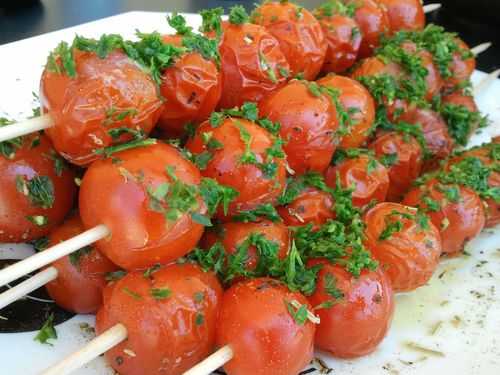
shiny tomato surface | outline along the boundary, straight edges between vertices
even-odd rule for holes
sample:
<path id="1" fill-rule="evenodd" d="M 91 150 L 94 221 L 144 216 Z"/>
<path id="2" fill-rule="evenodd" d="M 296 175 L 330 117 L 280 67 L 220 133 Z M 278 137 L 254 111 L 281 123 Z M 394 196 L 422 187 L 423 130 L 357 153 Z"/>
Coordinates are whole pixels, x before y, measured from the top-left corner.
<path id="1" fill-rule="evenodd" d="M 385 336 L 390 326 L 394 309 L 393 292 L 389 280 L 380 268 L 376 271 L 363 270 L 358 279 L 338 265 L 334 265 L 322 260 L 312 260 L 309 265 L 320 264 L 324 265 L 319 272 L 317 288 L 313 295 L 309 299 L 321 321 L 316 331 L 315 340 L 316 347 L 327 352 L 336 357 L 345 358 L 353 358 L 369 354 L 374 351 Z M 323 304 L 324 308 L 318 308 Z"/>
<path id="2" fill-rule="evenodd" d="M 449 104 L 453 105 L 462 106 L 466 108 L 471 112 L 478 112 L 479 110 L 473 96 L 464 94 L 459 92 L 454 92 L 449 94 L 443 95 L 442 100 L 443 105 Z"/>
<path id="3" fill-rule="evenodd" d="M 255 9 L 252 22 L 263 26 L 280 42 L 280 47 L 289 63 L 292 78 L 301 73 L 306 80 L 314 80 L 322 68 L 327 49 L 327 42 L 321 26 L 314 16 L 306 9 L 288 1 L 270 1 L 262 4 Z"/>
<path id="4" fill-rule="evenodd" d="M 288 164 L 295 173 L 300 174 L 310 171 L 324 172 L 329 164 L 336 147 L 335 133 L 338 128 L 338 123 L 336 107 L 329 96 L 321 93 L 318 97 L 313 93 L 306 82 L 297 80 L 289 83 L 259 104 L 259 109 L 261 116 L 266 117 L 275 122 L 279 122 L 281 126 L 280 133 L 281 138 L 285 141 L 284 150 L 287 156 Z"/>
<path id="5" fill-rule="evenodd" d="M 95 313 L 102 304 L 102 292 L 107 283 L 106 278 L 106 273 L 117 271 L 118 267 L 100 253 L 92 246 L 88 246 L 53 262 L 51 266 L 56 268 L 58 273 L 56 279 L 46 284 L 46 288 L 49 295 L 60 307 L 73 312 L 81 314 L 86 314 Z M 82 223 L 78 216 L 73 216 L 66 221 L 59 227 L 52 231 L 49 236 L 49 246 L 54 246 L 61 242 L 81 234 L 84 230 Z"/>
<path id="6" fill-rule="evenodd" d="M 460 50 L 453 54 L 453 59 L 449 66 L 451 73 L 450 77 L 445 79 L 445 84 L 446 88 L 453 90 L 459 85 L 463 83 L 469 79 L 474 71 L 476 67 L 476 61 L 475 57 L 470 57 L 466 56 L 464 59 L 464 54 L 468 54 L 470 51 L 469 46 L 465 42 L 458 38 L 455 39 L 455 40 Z"/>
<path id="7" fill-rule="evenodd" d="M 227 215 L 220 211 L 218 215 L 221 218 L 232 216 L 240 211 L 253 209 L 262 204 L 273 203 L 282 192 L 286 182 L 286 174 L 285 161 L 282 157 L 272 159 L 276 164 L 275 176 L 267 175 L 259 163 L 264 164 L 268 162 L 268 149 L 272 147 L 276 139 L 271 133 L 254 123 L 240 118 L 225 118 L 218 127 L 214 127 L 207 121 L 199 126 L 193 138 L 189 140 L 186 146 L 195 156 L 207 152 L 211 155 L 206 167 L 201 170 L 202 176 L 216 179 L 220 184 L 234 188 L 240 194 L 230 203 Z M 247 151 L 252 152 L 256 159 L 255 163 L 242 161 Z M 207 138 L 217 143 L 217 147 L 211 147 Z M 248 146 L 244 139 L 246 133 L 249 137 Z"/>
<path id="8" fill-rule="evenodd" d="M 485 214 L 482 202 L 478 195 L 473 191 L 467 188 L 456 185 L 443 185 L 434 178 L 421 186 L 413 189 L 407 194 L 402 203 L 409 206 L 422 208 L 429 216 L 432 222 L 440 231 L 442 242 L 442 252 L 448 254 L 455 254 L 463 250 L 466 242 L 470 240 L 479 234 L 485 225 Z M 444 193 L 448 191 L 452 192 L 458 190 L 458 197 L 452 200 Z"/>
<path id="9" fill-rule="evenodd" d="M 315 188 L 307 188 L 298 195 L 293 202 L 277 209 L 285 224 L 289 226 L 302 226 L 312 224 L 315 229 L 319 228 L 323 224 L 330 219 L 335 219 L 334 202 L 333 198 L 330 193 L 319 190 Z"/>
<path id="10" fill-rule="evenodd" d="M 49 112 L 54 122 L 53 126 L 46 130 L 56 149 L 67 160 L 80 166 L 85 166 L 99 157 L 94 151 L 113 145 L 131 140 L 132 136 L 128 133 L 117 134 L 115 129 L 122 128 L 149 133 L 155 125 L 162 110 L 163 104 L 158 94 L 157 86 L 150 76 L 146 73 L 133 61 L 122 52 L 114 51 L 103 59 L 92 53 L 75 50 L 74 55 L 76 66 L 76 78 L 71 78 L 64 74 L 45 70 L 42 75 L 40 87 L 40 100 L 45 112 Z"/>
<path id="11" fill-rule="evenodd" d="M 17 144 L 8 152 L 7 141 L 1 149 L 5 151 L 0 153 L 0 242 L 26 242 L 47 235 L 51 229 L 61 223 L 72 207 L 76 192 L 76 186 L 74 182 L 74 173 L 64 161 L 56 152 L 48 138 L 44 135 L 34 134 L 9 142 Z"/>
<path id="12" fill-rule="evenodd" d="M 361 147 L 367 140 L 375 118 L 375 102 L 368 90 L 357 81 L 344 76 L 330 74 L 322 78 L 317 81 L 320 85 L 334 89 L 339 90 L 339 101 L 350 116 L 350 121 L 348 134 L 344 135 L 340 142 L 339 147 L 344 149 Z"/>
<path id="13" fill-rule="evenodd" d="M 354 18 L 360 28 L 362 36 L 362 41 L 359 53 L 359 56 L 363 58 L 371 56 L 375 48 L 379 47 L 381 35 L 390 33 L 390 20 L 384 7 L 375 0 L 349 0 L 349 3 L 354 3 L 356 7 Z"/>
<path id="14" fill-rule="evenodd" d="M 294 311 L 298 309 L 288 304 L 293 303 L 311 308 L 306 298 L 299 293 L 289 291 L 286 286 L 275 280 L 268 278 L 260 278 L 238 283 L 234 285 L 224 293 L 217 327 L 216 342 L 219 347 L 230 345 L 234 354 L 233 358 L 223 366 L 228 375 L 244 375 L 248 374 L 261 375 L 290 375 L 299 373 L 311 360 L 313 356 L 315 325 L 308 320 L 300 324 L 294 320 L 289 310 Z"/>
<path id="15" fill-rule="evenodd" d="M 123 324 L 127 330 L 127 339 L 106 352 L 105 357 L 112 368 L 122 375 L 180 375 L 209 355 L 213 351 L 216 325 L 222 294 L 222 287 L 213 273 L 204 272 L 195 264 L 172 264 L 154 272 L 148 277 L 142 272 L 133 272 L 108 286 L 104 291 L 104 304 L 98 312 L 96 320 L 96 333 L 100 334 L 118 323 Z"/>
<path id="16" fill-rule="evenodd" d="M 390 181 L 388 170 L 377 160 L 366 155 L 361 155 L 354 158 L 348 158 L 336 165 L 328 168 L 325 177 L 325 181 L 333 189 L 336 185 L 337 173 L 340 178 L 340 183 L 343 188 L 353 188 L 352 199 L 353 204 L 358 207 L 362 207 L 374 201 L 383 203 L 386 199 Z"/>
<path id="17" fill-rule="evenodd" d="M 437 268 L 442 250 L 441 239 L 439 231 L 428 218 L 424 224 L 417 220 L 417 210 L 400 204 L 387 202 L 378 204 L 372 208 L 364 215 L 365 231 L 365 245 L 370 251 L 373 257 L 379 261 L 381 268 L 388 276 L 391 281 L 394 291 L 399 292 L 411 291 L 427 283 Z M 394 227 L 394 233 L 390 232 L 391 226 L 396 226 L 399 222 L 402 227 Z"/>
<path id="18" fill-rule="evenodd" d="M 258 102 L 275 90 L 284 85 L 290 74 L 289 63 L 281 49 L 278 40 L 274 37 L 262 26 L 246 23 L 239 25 L 226 23 L 219 50 L 221 56 L 222 92 L 219 108 L 231 108 L 235 106 L 240 106 L 247 101 Z"/>
<path id="19" fill-rule="evenodd" d="M 389 20 L 391 33 L 395 33 L 404 30 L 416 30 L 414 31 L 422 30 L 425 26 L 425 16 L 422 3 L 420 0 L 377 0 L 386 9 Z"/>
<path id="20" fill-rule="evenodd" d="M 388 169 L 390 182 L 386 200 L 395 201 L 399 201 L 412 185 L 414 181 L 421 173 L 423 162 L 423 154 L 421 146 L 414 137 L 395 132 L 389 132 L 378 137 L 375 141 L 370 144 L 369 148 L 374 151 L 376 157 L 384 163 Z"/>
<path id="21" fill-rule="evenodd" d="M 161 143 L 123 151 L 115 154 L 110 158 L 96 161 L 89 168 L 83 178 L 79 198 L 81 217 L 86 230 L 103 223 L 111 232 L 110 236 L 97 242 L 97 248 L 114 263 L 128 270 L 145 268 L 157 263 L 165 264 L 174 261 L 194 248 L 203 233 L 204 227 L 192 219 L 191 212 L 182 212 L 176 218 L 167 218 L 171 196 L 160 193 L 168 184 L 172 185 L 173 177 L 169 175 L 168 168 L 183 185 L 197 186 L 201 180 L 201 176 L 197 168 L 183 157 L 174 147 Z M 206 214 L 206 206 L 199 197 L 192 213 Z"/>

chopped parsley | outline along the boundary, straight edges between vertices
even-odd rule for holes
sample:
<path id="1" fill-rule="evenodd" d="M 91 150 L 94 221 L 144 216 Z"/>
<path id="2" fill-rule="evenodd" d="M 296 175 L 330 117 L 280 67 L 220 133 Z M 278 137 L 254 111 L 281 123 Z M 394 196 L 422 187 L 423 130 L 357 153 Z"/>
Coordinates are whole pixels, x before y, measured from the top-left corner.
<path id="1" fill-rule="evenodd" d="M 34 338 L 34 340 L 40 342 L 41 344 L 54 345 L 48 341 L 52 339 L 54 340 L 58 338 L 56 329 L 54 327 L 54 315 L 55 314 L 51 313 L 37 334 Z"/>
<path id="2" fill-rule="evenodd" d="M 336 283 L 336 279 L 334 275 L 330 273 L 327 273 L 324 277 L 324 289 L 327 294 L 335 300 L 341 299 L 344 297 L 344 293 L 337 287 Z"/>
<path id="3" fill-rule="evenodd" d="M 447 124 L 449 133 L 458 145 L 465 146 L 467 143 L 470 136 L 474 129 L 484 127 L 488 125 L 488 118 L 480 114 L 482 113 L 470 111 L 467 107 L 462 105 L 446 104 L 440 107 L 440 111 Z"/>
<path id="4" fill-rule="evenodd" d="M 257 222 L 260 218 L 264 218 L 269 220 L 273 222 L 280 222 L 281 218 L 272 204 L 266 203 L 268 204 L 263 204 L 251 210 L 239 211 L 239 213 L 232 217 L 233 222 L 234 221 L 247 223 L 250 222 Z"/>
<path id="5" fill-rule="evenodd" d="M 308 319 L 308 312 L 307 305 L 300 305 L 300 307 L 296 308 L 291 302 L 284 300 L 285 304 L 289 313 L 292 317 L 294 320 L 296 324 L 301 326 L 305 324 Z"/>
<path id="6" fill-rule="evenodd" d="M 15 156 L 15 152 L 22 147 L 23 141 L 23 137 L 17 137 L 6 141 L 0 142 L 0 154 L 4 156 L 5 158 L 9 159 L 13 159 Z M 0 127 L 9 125 L 15 122 L 3 117 L 0 117 Z"/>
<path id="7" fill-rule="evenodd" d="M 138 300 L 142 300 L 142 296 L 138 293 L 133 291 L 126 287 L 125 286 L 122 290 L 123 292 L 131 297 L 135 300 L 140 301 Z"/>
<path id="8" fill-rule="evenodd" d="M 240 5 L 236 5 L 230 8 L 229 19 L 230 24 L 239 25 L 249 22 L 249 16 L 244 7 Z"/>
<path id="9" fill-rule="evenodd" d="M 214 31 L 217 37 L 220 37 L 222 33 L 222 22 L 221 18 L 224 12 L 223 7 L 216 7 L 216 8 L 201 10 L 200 14 L 202 18 L 202 24 L 199 30 L 203 33 L 208 33 Z"/>
<path id="10" fill-rule="evenodd" d="M 43 208 L 44 209 L 48 209 L 52 207 L 55 199 L 54 192 L 54 186 L 51 179 L 47 176 L 36 176 L 28 180 L 24 175 L 16 175 L 16 187 L 18 192 L 28 197 L 30 201 L 34 206 Z"/>
<path id="11" fill-rule="evenodd" d="M 152 288 L 151 291 L 151 295 L 154 299 L 159 300 L 163 300 L 168 298 L 171 296 L 172 292 L 170 289 L 163 287 L 165 288 Z"/>
<path id="12" fill-rule="evenodd" d="M 92 247 L 90 246 L 86 246 L 68 255 L 70 262 L 74 267 L 79 268 L 80 264 L 81 258 L 88 255 L 92 252 Z"/>

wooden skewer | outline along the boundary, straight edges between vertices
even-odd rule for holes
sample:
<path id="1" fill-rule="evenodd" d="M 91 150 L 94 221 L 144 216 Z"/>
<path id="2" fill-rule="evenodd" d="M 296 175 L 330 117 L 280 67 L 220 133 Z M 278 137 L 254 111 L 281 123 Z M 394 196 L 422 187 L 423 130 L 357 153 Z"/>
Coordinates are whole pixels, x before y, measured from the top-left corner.
<path id="1" fill-rule="evenodd" d="M 442 6 L 442 4 L 438 3 L 432 3 L 423 6 L 424 12 L 425 14 L 430 13 L 441 8 Z"/>
<path id="2" fill-rule="evenodd" d="M 0 286 L 3 286 L 10 282 L 51 263 L 58 259 L 78 250 L 106 237 L 110 234 L 110 230 L 106 226 L 101 224 L 78 235 L 70 239 L 60 243 L 32 256 L 3 269 L 0 272 Z"/>
<path id="3" fill-rule="evenodd" d="M 189 370 L 182 375 L 206 375 L 210 374 L 214 371 L 221 367 L 233 358 L 234 353 L 230 345 L 226 345 L 218 350 L 214 353 L 201 362 L 196 365 Z"/>
<path id="4" fill-rule="evenodd" d="M 492 42 L 486 42 L 478 45 L 471 49 L 471 52 L 476 56 L 477 56 L 482 53 L 489 49 L 492 45 Z"/>
<path id="5" fill-rule="evenodd" d="M 69 374 L 96 358 L 126 339 L 128 335 L 126 327 L 121 324 L 117 324 L 106 331 L 91 341 L 81 349 L 73 353 L 57 364 L 43 371 L 40 375 L 64 375 Z"/>
<path id="6" fill-rule="evenodd" d="M 7 291 L 1 294 L 0 295 L 0 309 L 21 298 L 33 291 L 39 288 L 49 282 L 57 278 L 58 272 L 55 267 L 49 267 L 36 275 L 11 288 Z"/>
<path id="7" fill-rule="evenodd" d="M 46 129 L 52 126 L 53 122 L 51 116 L 47 114 L 42 115 L 42 116 L 30 119 L 25 120 L 11 125 L 4 126 L 0 128 L 0 142 L 4 141 L 35 132 Z"/>

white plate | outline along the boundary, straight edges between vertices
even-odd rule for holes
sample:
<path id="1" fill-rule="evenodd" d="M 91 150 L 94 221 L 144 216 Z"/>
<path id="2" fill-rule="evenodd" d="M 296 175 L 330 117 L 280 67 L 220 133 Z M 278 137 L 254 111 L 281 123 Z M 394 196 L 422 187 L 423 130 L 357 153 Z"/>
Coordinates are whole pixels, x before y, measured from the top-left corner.
<path id="1" fill-rule="evenodd" d="M 351 361 L 341 361 L 322 356 L 336 374 L 427 374 L 431 374 L 444 371 L 451 374 L 483 375 L 500 374 L 500 227 L 484 232 L 467 246 L 467 251 L 472 255 L 444 261 L 429 284 L 412 293 L 398 296 L 395 318 L 388 336 L 373 355 Z M 0 46 L 0 115 L 22 118 L 30 114 L 34 104 L 32 92 L 38 92 L 39 78 L 48 53 L 61 40 L 71 41 L 76 33 L 89 37 L 98 37 L 103 33 L 119 33 L 131 39 L 135 30 L 169 32 L 164 13 L 131 12 L 9 44 Z M 93 323 L 93 318 L 89 316 L 78 316 L 56 327 L 59 338 L 52 347 L 33 342 L 34 332 L 15 334 L 0 334 L 1 375 L 28 375 L 35 374 L 80 347 L 90 338 L 78 327 L 81 321 Z M 500 124 L 500 81 L 495 81 L 476 98 L 483 113 L 488 113 L 494 125 L 474 137 L 471 143 L 476 144 L 489 140 L 491 131 Z M 80 375 L 113 374 L 100 358 L 75 373 Z M 443 356 L 417 351 L 408 347 L 408 341 L 439 352 Z M 199 24 L 199 16 L 187 14 L 188 22 L 196 28 Z M 476 72 L 472 79 L 476 83 L 485 77 L 484 73 Z M 434 334 L 430 333 L 438 324 L 439 328 Z"/>

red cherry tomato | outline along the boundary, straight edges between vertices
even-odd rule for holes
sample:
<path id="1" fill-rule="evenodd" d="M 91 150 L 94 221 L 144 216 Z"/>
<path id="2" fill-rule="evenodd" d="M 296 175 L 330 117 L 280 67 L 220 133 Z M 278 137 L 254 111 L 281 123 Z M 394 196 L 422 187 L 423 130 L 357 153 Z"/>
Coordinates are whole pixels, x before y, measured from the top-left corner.
<path id="1" fill-rule="evenodd" d="M 104 303 L 96 317 L 96 331 L 98 335 L 120 322 L 127 328 L 127 339 L 106 352 L 105 356 L 110 366 L 122 375 L 160 375 L 165 374 L 180 375 L 210 354 L 214 348 L 215 328 L 222 297 L 222 289 L 214 274 L 202 271 L 196 264 L 171 264 L 146 277 L 143 272 L 133 272 L 107 287 L 104 292 Z"/>
<path id="2" fill-rule="evenodd" d="M 84 166 L 100 157 L 94 151 L 130 140 L 131 134 L 116 135 L 112 130 L 120 128 L 127 128 L 133 131 L 139 130 L 147 134 L 152 130 L 162 110 L 162 103 L 158 95 L 158 89 L 151 77 L 147 74 L 133 61 L 122 52 L 114 51 L 103 59 L 93 53 L 74 50 L 74 55 L 76 66 L 76 78 L 45 69 L 41 77 L 40 98 L 44 110 L 49 112 L 55 124 L 45 131 L 51 139 L 56 149 L 64 158 L 77 165 Z"/>
<path id="3" fill-rule="evenodd" d="M 282 192 L 286 182 L 285 159 L 277 158 L 272 159 L 276 166 L 276 171 L 274 175 L 266 175 L 265 170 L 257 163 L 267 163 L 268 157 L 268 151 L 273 145 L 276 140 L 269 132 L 252 122 L 239 118 L 227 118 L 218 126 L 214 128 L 208 121 L 199 126 L 194 137 L 186 145 L 187 149 L 197 156 L 207 151 L 212 156 L 202 171 L 203 176 L 216 179 L 220 184 L 234 188 L 240 194 L 230 203 L 227 215 L 220 211 L 218 215 L 221 218 L 233 216 L 242 210 L 251 210 L 262 204 L 273 203 Z M 242 159 L 248 151 L 252 152 L 256 159 L 256 163 L 243 163 Z M 217 142 L 217 147 L 210 147 L 210 143 L 206 141 L 207 137 L 211 139 L 213 143 Z M 244 139 L 246 133 L 248 137 L 248 145 Z"/>
<path id="4" fill-rule="evenodd" d="M 312 224 L 314 229 L 318 229 L 323 224 L 330 219 L 334 219 L 336 215 L 334 209 L 334 201 L 331 194 L 314 188 L 307 188 L 298 195 L 293 202 L 282 207 L 278 207 L 278 212 L 287 226 L 302 226 Z"/>
<path id="5" fill-rule="evenodd" d="M 449 89 L 454 90 L 458 86 L 469 79 L 474 71 L 476 67 L 476 62 L 475 57 L 471 57 L 463 58 L 464 54 L 471 52 L 468 46 L 465 42 L 458 38 L 455 39 L 455 40 L 460 50 L 453 54 L 453 59 L 449 66 L 451 74 L 445 81 L 445 87 Z"/>
<path id="6" fill-rule="evenodd" d="M 378 204 L 367 212 L 364 216 L 365 230 L 365 245 L 370 251 L 373 257 L 380 262 L 380 265 L 391 281 L 394 291 L 398 292 L 411 291 L 427 283 L 437 268 L 442 249 L 439 230 L 429 220 L 425 223 L 420 223 L 417 219 L 417 210 L 400 204 L 387 202 Z M 400 223 L 401 227 L 391 232 L 390 227 Z"/>
<path id="7" fill-rule="evenodd" d="M 485 215 L 483 205 L 478 195 L 473 191 L 467 188 L 456 185 L 449 186 L 440 184 L 437 180 L 434 179 L 429 181 L 424 185 L 415 188 L 408 193 L 402 203 L 409 206 L 422 208 L 429 216 L 432 222 L 440 231 L 442 242 L 442 252 L 448 254 L 454 254 L 463 250 L 465 243 L 479 234 L 483 228 L 485 223 Z M 446 190 L 452 193 L 458 191 L 457 197 L 452 200 L 445 194 Z"/>
<path id="8" fill-rule="evenodd" d="M 290 2 L 286 1 L 272 2 L 266 2 L 256 8 L 253 14 L 252 22 L 265 27 L 280 43 L 280 47 L 289 63 L 292 77 L 302 73 L 305 80 L 314 80 L 322 68 L 327 48 L 327 43 L 321 25 L 309 11 Z"/>
<path id="9" fill-rule="evenodd" d="M 2 143 L 0 149 L 0 242 L 26 242 L 47 235 L 51 229 L 61 223 L 73 205 L 76 189 L 73 172 L 58 155 L 46 136 L 35 134 Z"/>
<path id="10" fill-rule="evenodd" d="M 220 99 L 222 91 L 222 79 L 219 70 L 214 62 L 206 59 L 200 53 L 192 52 L 184 55 L 177 60 L 174 65 L 164 70 L 162 76 L 162 83 L 160 87 L 161 94 L 165 100 L 164 108 L 157 125 L 171 137 L 178 137 L 183 134 L 185 125 L 189 123 L 197 124 L 207 119 L 214 110 Z M 169 35 L 163 37 L 164 42 L 175 45 L 182 45 L 182 35 Z"/>
<path id="11" fill-rule="evenodd" d="M 299 293 L 289 291 L 287 287 L 275 280 L 267 278 L 261 278 L 238 283 L 226 291 L 223 297 L 217 328 L 216 342 L 219 347 L 230 345 L 234 354 L 233 358 L 223 366 L 228 375 L 241 375 L 246 374 L 265 375 L 269 374 L 278 375 L 284 375 L 297 374 L 312 360 L 313 353 L 315 326 L 308 320 L 298 323 L 292 316 L 289 309 L 297 309 L 288 304 L 295 303 L 301 306 L 310 307 L 306 298 Z"/>
<path id="12" fill-rule="evenodd" d="M 339 175 L 341 185 L 344 189 L 353 187 L 352 200 L 355 207 L 362 207 L 374 201 L 379 202 L 385 202 L 389 186 L 389 174 L 386 168 L 378 161 L 366 155 L 361 155 L 354 158 L 346 159 L 338 164 L 329 168 L 326 173 L 325 180 L 328 185 L 333 188 L 336 186 L 337 174 Z"/>
<path id="13" fill-rule="evenodd" d="M 390 22 L 386 11 L 376 0 L 350 0 L 349 2 L 354 4 L 356 7 L 354 19 L 359 25 L 363 39 L 360 47 L 359 56 L 363 58 L 371 56 L 375 48 L 379 46 L 381 35 L 390 33 Z"/>
<path id="14" fill-rule="evenodd" d="M 423 30 L 425 26 L 425 16 L 423 6 L 421 0 L 378 0 L 386 9 L 390 24 L 391 33 L 395 33 L 404 30 Z"/>
<path id="15" fill-rule="evenodd" d="M 357 279 L 342 267 L 322 260 L 312 260 L 310 264 L 322 264 L 323 266 L 318 275 L 318 282 L 315 292 L 309 299 L 320 319 L 320 323 L 316 331 L 315 340 L 316 347 L 340 358 L 352 358 L 366 355 L 374 351 L 385 336 L 390 326 L 394 309 L 393 292 L 389 280 L 380 269 L 376 271 L 363 270 Z"/>
<path id="16" fill-rule="evenodd" d="M 341 141 L 339 147 L 345 149 L 361 147 L 368 139 L 370 130 L 375 119 L 375 103 L 369 91 L 362 85 L 358 82 L 348 77 L 337 75 L 328 75 L 317 81 L 320 85 L 339 90 L 339 100 L 343 107 L 350 113 L 351 125 L 349 130 L 349 134 L 343 136 Z"/>
<path id="17" fill-rule="evenodd" d="M 262 117 L 266 117 L 275 122 L 279 122 L 281 126 L 280 132 L 281 138 L 285 141 L 284 150 L 287 156 L 287 160 L 290 166 L 296 173 L 301 174 L 310 171 L 324 172 L 329 164 L 336 147 L 334 140 L 335 133 L 338 127 L 338 123 L 336 107 L 329 96 L 325 94 L 315 95 L 308 86 L 308 83 L 301 81 L 292 81 L 259 104 L 259 111 Z"/>
<path id="18" fill-rule="evenodd" d="M 50 265 L 58 270 L 57 278 L 46 285 L 47 292 L 56 304 L 67 310 L 81 314 L 95 313 L 102 304 L 102 293 L 103 289 L 106 285 L 106 273 L 117 271 L 118 267 L 100 253 L 94 247 L 90 246 L 57 260 Z M 80 234 L 85 230 L 78 216 L 73 216 L 57 228 L 50 233 L 49 240 L 50 247 L 62 242 Z"/>
<path id="19" fill-rule="evenodd" d="M 202 235 L 204 227 L 192 219 L 191 212 L 182 212 L 176 218 L 168 219 L 170 195 L 166 195 L 165 188 L 173 182 L 173 177 L 168 174 L 167 167 L 172 171 L 179 183 L 197 187 L 201 180 L 200 173 L 192 163 L 184 159 L 174 147 L 162 143 L 146 146 L 115 153 L 111 158 L 95 161 L 89 168 L 83 178 L 80 191 L 80 213 L 84 225 L 88 229 L 100 224 L 106 225 L 112 233 L 109 237 L 97 242 L 97 248 L 116 264 L 127 270 L 145 268 L 157 263 L 165 264 L 173 261 L 184 255 L 194 248 Z M 206 207 L 200 198 L 195 198 L 196 202 L 192 208 L 192 212 L 206 214 Z"/>
<path id="20" fill-rule="evenodd" d="M 389 173 L 390 184 L 387 195 L 387 199 L 391 201 L 400 201 L 402 197 L 409 189 L 414 181 L 421 173 L 423 161 L 423 154 L 421 146 L 414 137 L 394 132 L 390 132 L 379 137 L 368 147 L 374 151 L 377 158 L 384 161 Z"/>
<path id="21" fill-rule="evenodd" d="M 448 104 L 466 107 L 468 111 L 473 112 L 479 112 L 477 105 L 473 96 L 468 95 L 458 92 L 447 94 L 442 96 L 442 104 L 444 105 Z"/>

